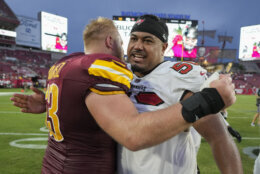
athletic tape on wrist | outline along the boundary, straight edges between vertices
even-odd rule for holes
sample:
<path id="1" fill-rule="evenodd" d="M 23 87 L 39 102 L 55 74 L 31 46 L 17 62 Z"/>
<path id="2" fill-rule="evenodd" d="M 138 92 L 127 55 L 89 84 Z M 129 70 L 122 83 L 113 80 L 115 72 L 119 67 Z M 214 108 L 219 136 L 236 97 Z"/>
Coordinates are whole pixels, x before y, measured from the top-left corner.
<path id="1" fill-rule="evenodd" d="M 192 123 L 199 119 L 200 118 L 210 114 L 214 114 L 220 111 L 224 106 L 225 105 L 221 97 L 218 92 L 215 88 L 205 88 L 200 92 L 195 93 L 193 96 L 192 96 L 185 100 L 181 101 L 182 106 L 182 114 L 184 119 L 188 122 Z"/>

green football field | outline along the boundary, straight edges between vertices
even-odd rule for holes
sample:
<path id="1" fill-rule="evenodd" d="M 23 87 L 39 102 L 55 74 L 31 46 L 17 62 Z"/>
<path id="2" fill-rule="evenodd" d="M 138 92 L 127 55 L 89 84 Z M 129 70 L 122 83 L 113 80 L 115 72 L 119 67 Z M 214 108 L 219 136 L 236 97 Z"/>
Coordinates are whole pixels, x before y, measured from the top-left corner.
<path id="1" fill-rule="evenodd" d="M 0 174 L 36 174 L 40 173 L 42 159 L 46 145 L 48 134 L 44 124 L 45 114 L 40 114 L 36 115 L 20 113 L 19 109 L 12 106 L 10 99 L 12 92 L 20 92 L 22 89 L 0 89 Z M 250 123 L 256 111 L 255 96 L 237 95 L 237 101 L 233 106 L 228 109 L 228 121 L 233 128 L 239 131 L 243 138 L 241 143 L 236 143 L 240 152 L 242 160 L 244 172 L 246 174 L 252 174 L 253 172 L 254 161 L 256 156 L 259 152 L 260 140 L 260 127 L 251 127 Z M 202 138 L 202 141 L 198 156 L 198 163 L 202 174 L 219 174 L 219 172 L 214 161 L 209 145 Z M 31 93 L 29 91 L 25 93 Z"/>

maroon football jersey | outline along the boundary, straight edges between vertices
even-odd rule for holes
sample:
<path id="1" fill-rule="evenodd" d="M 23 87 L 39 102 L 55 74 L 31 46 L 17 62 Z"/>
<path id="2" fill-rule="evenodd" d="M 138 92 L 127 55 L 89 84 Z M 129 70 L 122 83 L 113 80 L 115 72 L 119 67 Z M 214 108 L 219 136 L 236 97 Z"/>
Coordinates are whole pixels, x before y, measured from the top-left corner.
<path id="1" fill-rule="evenodd" d="M 76 53 L 63 58 L 50 68 L 48 75 L 48 79 L 46 95 L 47 109 L 46 125 L 50 129 L 48 144 L 43 161 L 42 173 L 47 174 L 53 173 L 58 174 L 58 173 L 99 174 L 114 174 L 116 161 L 116 144 L 113 139 L 100 128 L 89 111 L 85 104 L 85 98 L 91 91 L 103 95 L 124 93 L 128 92 L 132 78 L 132 73 L 126 67 L 126 65 L 117 58 L 110 55 L 102 54 L 96 54 L 86 55 L 82 53 Z M 97 103 L 97 107 L 101 107 Z"/>

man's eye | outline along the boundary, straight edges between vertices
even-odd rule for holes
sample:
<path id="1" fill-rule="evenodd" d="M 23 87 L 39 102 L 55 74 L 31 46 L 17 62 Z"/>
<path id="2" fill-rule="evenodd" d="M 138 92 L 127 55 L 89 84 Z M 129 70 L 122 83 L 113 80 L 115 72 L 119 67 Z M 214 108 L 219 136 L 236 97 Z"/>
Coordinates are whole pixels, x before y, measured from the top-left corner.
<path id="1" fill-rule="evenodd" d="M 150 40 L 144 40 L 144 42 L 151 43 L 153 42 Z"/>

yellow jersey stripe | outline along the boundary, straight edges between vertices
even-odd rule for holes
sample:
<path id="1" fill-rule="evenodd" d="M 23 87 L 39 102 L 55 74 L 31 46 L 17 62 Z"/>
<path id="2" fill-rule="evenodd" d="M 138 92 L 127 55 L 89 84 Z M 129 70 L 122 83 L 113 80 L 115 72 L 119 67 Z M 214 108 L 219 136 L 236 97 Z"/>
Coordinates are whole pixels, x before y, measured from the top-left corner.
<path id="1" fill-rule="evenodd" d="M 127 76 L 129 77 L 127 78 L 133 79 L 133 75 L 132 72 L 127 69 L 120 66 L 115 63 L 114 61 L 112 62 L 107 61 L 103 60 L 97 60 L 91 65 L 96 65 L 108 67 L 120 72 L 126 75 Z M 117 63 L 119 63 L 118 61 Z"/>
<path id="2" fill-rule="evenodd" d="M 131 80 L 127 77 L 127 78 L 123 75 L 125 74 L 118 74 L 118 72 L 106 67 L 100 66 L 95 66 L 91 68 L 89 68 L 89 73 L 90 75 L 99 76 L 104 78 L 109 79 L 112 81 L 120 83 L 125 85 L 129 88 L 130 88 L 130 84 Z"/>
<path id="3" fill-rule="evenodd" d="M 133 74 L 128 70 L 117 65 L 113 62 L 110 62 L 97 60 L 92 64 L 88 70 L 90 75 L 98 76 L 112 80 L 112 81 L 120 83 L 126 85 L 129 89 L 130 87 L 130 83 L 133 78 Z"/>
<path id="4" fill-rule="evenodd" d="M 98 94 L 102 95 L 106 95 L 121 94 L 125 94 L 125 91 L 101 91 L 94 88 L 90 88 L 91 91 Z"/>
<path id="5" fill-rule="evenodd" d="M 121 65 L 122 67 L 126 67 L 126 65 L 122 63 L 115 60 L 111 60 L 114 62 Z"/>

